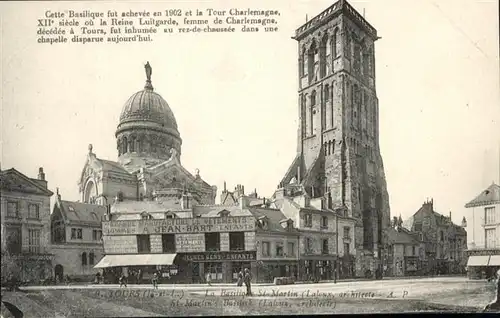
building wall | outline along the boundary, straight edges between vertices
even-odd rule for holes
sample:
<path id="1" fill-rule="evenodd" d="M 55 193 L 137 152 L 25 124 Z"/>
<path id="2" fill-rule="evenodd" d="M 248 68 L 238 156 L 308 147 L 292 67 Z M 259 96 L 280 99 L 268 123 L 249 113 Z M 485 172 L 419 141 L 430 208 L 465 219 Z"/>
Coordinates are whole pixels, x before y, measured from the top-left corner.
<path id="1" fill-rule="evenodd" d="M 470 215 L 467 219 L 467 245 L 468 249 L 486 249 L 486 229 L 491 229 L 495 230 L 496 236 L 495 245 L 490 248 L 500 248 L 500 203 L 495 205 L 491 205 L 469 208 L 469 215 Z M 492 206 L 495 210 L 495 220 L 493 224 L 485 226 L 485 208 L 491 208 Z"/>
<path id="2" fill-rule="evenodd" d="M 2 250 L 4 249 L 6 241 L 5 232 L 6 227 L 11 226 L 21 226 L 22 244 L 22 252 L 29 252 L 29 229 L 38 229 L 41 231 L 40 242 L 40 249 L 42 253 L 48 253 L 50 241 L 50 197 L 23 193 L 19 192 L 10 192 L 2 191 L 0 197 L 1 203 L 0 210 L 2 211 L 1 216 L 1 223 L 2 229 L 1 234 L 2 246 Z M 8 202 L 18 202 L 18 212 L 19 218 L 11 218 L 7 216 L 7 206 Z M 40 219 L 30 219 L 28 216 L 28 212 L 29 204 L 38 204 Z"/>
<path id="3" fill-rule="evenodd" d="M 268 261 L 270 260 L 275 261 L 278 259 L 281 260 L 297 260 L 299 256 L 299 235 L 279 235 L 275 234 L 265 233 L 258 232 L 256 236 L 256 242 L 258 242 L 256 250 L 257 254 L 257 260 Z M 276 246 L 281 243 L 283 245 L 284 251 L 284 256 L 278 256 L 276 253 Z M 266 256 L 263 253 L 263 249 L 262 247 L 264 242 L 269 243 L 269 249 L 270 255 Z M 294 250 L 289 252 L 288 248 L 288 242 L 294 243 Z"/>
<path id="4" fill-rule="evenodd" d="M 137 235 L 105 235 L 103 238 L 103 243 L 106 254 L 129 254 L 138 253 Z M 179 233 L 175 235 L 174 233 L 176 242 L 176 253 L 205 252 L 205 237 L 204 233 Z M 162 238 L 162 234 L 150 234 L 150 243 L 151 253 L 163 253 Z M 245 232 L 245 250 L 255 250 L 255 232 L 249 232 Z M 220 251 L 230 251 L 229 236 L 229 232 L 220 232 Z"/>
<path id="5" fill-rule="evenodd" d="M 83 244 L 67 243 L 65 244 L 56 244 L 52 245 L 52 251 L 55 256 L 54 258 L 52 272 L 55 278 L 56 272 L 56 267 L 60 264 L 63 268 L 63 276 L 69 275 L 73 279 L 84 278 L 91 279 L 91 277 L 101 270 L 92 268 L 103 258 L 104 253 L 102 245 L 96 244 Z M 92 252 L 95 255 L 93 264 L 90 264 L 88 255 Z M 87 262 L 85 266 L 82 263 L 82 253 L 86 253 Z"/>
<path id="6" fill-rule="evenodd" d="M 98 239 L 94 241 L 93 234 L 93 230 L 102 231 L 101 227 L 97 225 L 73 224 L 69 224 L 65 226 L 66 238 L 66 242 L 71 243 L 75 243 L 79 244 L 82 243 L 89 243 L 94 244 L 100 242 L 99 236 Z M 72 233 L 72 229 L 82 229 L 82 239 L 74 238 L 72 239 L 71 235 Z"/>

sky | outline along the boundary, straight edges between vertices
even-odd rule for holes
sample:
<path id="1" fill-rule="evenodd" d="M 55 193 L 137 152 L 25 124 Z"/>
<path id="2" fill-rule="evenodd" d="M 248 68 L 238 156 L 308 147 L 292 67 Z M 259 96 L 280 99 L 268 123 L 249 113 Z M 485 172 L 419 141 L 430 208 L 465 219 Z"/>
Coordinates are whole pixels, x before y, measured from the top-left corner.
<path id="1" fill-rule="evenodd" d="M 75 2 L 0 2 L 1 106 L 1 169 L 14 168 L 31 177 L 36 177 L 39 167 L 43 167 L 51 190 L 59 189 L 64 200 L 80 200 L 77 184 L 90 144 L 99 158 L 117 160 L 115 132 L 122 106 L 131 95 L 144 87 L 144 65 L 148 60 L 153 68 L 153 87 L 168 103 L 175 115 L 183 141 L 181 162 L 190 172 L 199 169 L 202 178 L 219 189 L 217 203 L 225 180 L 230 191 L 238 184 L 244 185 L 247 192 L 256 188 L 260 196 L 270 197 L 295 156 L 298 107 L 298 92 L 297 42 L 291 38 L 296 28 L 331 5 L 333 1 L 241 0 L 237 1 Z M 451 210 L 453 221 L 459 224 L 468 211 L 463 206 L 500 177 L 500 120 L 498 2 L 474 0 L 367 0 L 350 2 L 378 31 L 380 38 L 375 47 L 377 83 L 380 117 L 380 146 L 385 168 L 392 215 L 408 218 L 429 198 L 433 198 L 435 210 L 447 216 Z M 163 35 L 146 44 L 36 44 L 36 24 L 46 10 L 163 10 L 167 8 L 280 9 L 279 31 L 272 33 L 242 34 L 183 34 Z"/>

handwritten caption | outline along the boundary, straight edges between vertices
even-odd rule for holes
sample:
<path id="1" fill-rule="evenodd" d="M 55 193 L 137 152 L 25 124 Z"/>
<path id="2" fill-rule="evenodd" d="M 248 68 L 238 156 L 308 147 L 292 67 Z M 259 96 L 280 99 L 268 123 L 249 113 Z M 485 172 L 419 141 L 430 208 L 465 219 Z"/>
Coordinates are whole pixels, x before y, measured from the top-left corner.
<path id="1" fill-rule="evenodd" d="M 95 296 L 102 298 L 156 298 L 161 297 L 162 301 L 167 300 L 167 306 L 172 307 L 254 307 L 268 307 L 291 308 L 301 307 L 304 308 L 335 308 L 338 302 L 344 299 L 367 299 L 396 298 L 403 299 L 409 296 L 408 291 L 404 290 L 400 292 L 391 292 L 385 295 L 381 295 L 371 291 L 361 292 L 357 291 L 331 292 L 325 292 L 307 289 L 302 291 L 293 291 L 291 290 L 283 291 L 279 289 L 258 290 L 251 296 L 247 296 L 245 291 L 225 290 L 214 291 L 212 290 L 207 290 L 196 295 L 191 295 L 180 289 L 164 290 L 134 290 L 94 290 Z"/>
<path id="2" fill-rule="evenodd" d="M 276 10 L 248 9 L 204 9 L 186 10 L 173 8 L 160 11 L 135 11 L 131 10 L 123 11 L 109 10 L 105 12 L 90 10 L 77 11 L 73 10 L 56 11 L 46 10 L 37 22 L 37 42 L 43 44 L 76 43 L 80 44 L 103 43 L 151 42 L 161 34 L 195 34 L 218 33 L 239 33 L 278 32 L 279 26 L 280 11 Z"/>

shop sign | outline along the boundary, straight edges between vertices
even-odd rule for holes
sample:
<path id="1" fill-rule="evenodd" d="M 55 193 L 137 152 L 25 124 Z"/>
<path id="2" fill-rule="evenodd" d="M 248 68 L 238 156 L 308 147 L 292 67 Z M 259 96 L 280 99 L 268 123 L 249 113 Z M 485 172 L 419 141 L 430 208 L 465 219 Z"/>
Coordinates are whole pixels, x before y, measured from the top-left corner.
<path id="1" fill-rule="evenodd" d="M 200 262 L 223 261 L 256 261 L 256 251 L 247 251 L 245 252 L 215 252 L 193 253 L 185 254 L 181 256 L 183 260 L 188 261 Z"/>
<path id="2" fill-rule="evenodd" d="M 153 220 L 134 220 L 112 221 L 102 221 L 103 235 L 136 235 L 140 234 L 193 233 L 251 231 L 255 231 L 255 218 L 252 216 L 229 216 L 231 217 L 180 218 Z"/>

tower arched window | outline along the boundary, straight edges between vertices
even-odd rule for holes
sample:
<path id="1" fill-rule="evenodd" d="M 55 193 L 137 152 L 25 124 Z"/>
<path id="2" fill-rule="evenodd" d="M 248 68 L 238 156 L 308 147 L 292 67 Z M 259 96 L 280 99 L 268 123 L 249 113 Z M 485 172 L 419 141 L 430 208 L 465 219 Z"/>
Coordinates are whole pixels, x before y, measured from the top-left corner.
<path id="1" fill-rule="evenodd" d="M 86 252 L 83 252 L 81 256 L 81 260 L 82 266 L 86 266 L 87 264 L 87 256 Z"/>
<path id="2" fill-rule="evenodd" d="M 364 45 L 362 48 L 362 56 L 363 72 L 363 76 L 368 77 L 370 74 L 369 66 L 370 62 L 369 63 L 370 59 L 368 48 Z"/>
<path id="3" fill-rule="evenodd" d="M 351 56 L 352 36 L 349 32 L 345 32 L 345 50 L 344 48 L 345 56 L 345 57 L 349 59 L 353 58 Z"/>
<path id="4" fill-rule="evenodd" d="M 123 142 L 123 146 L 122 151 L 124 154 L 128 152 L 128 141 L 127 137 L 123 137 L 122 142 Z"/>
<path id="5" fill-rule="evenodd" d="M 90 252 L 89 255 L 89 265 L 94 265 L 95 256 L 93 252 Z"/>
<path id="6" fill-rule="evenodd" d="M 336 58 L 340 56 L 341 50 L 341 38 L 339 35 L 339 29 L 337 28 L 335 28 L 333 36 L 333 53 L 333 57 Z"/>
<path id="7" fill-rule="evenodd" d="M 360 66 L 361 52 L 360 45 L 359 43 L 355 43 L 354 46 L 353 67 L 355 74 L 360 74 L 360 70 L 361 64 Z"/>
<path id="8" fill-rule="evenodd" d="M 314 91 L 311 93 L 311 97 L 310 114 L 310 134 L 313 135 L 315 134 L 315 118 L 314 120 L 315 114 L 316 96 L 316 91 Z"/>
<path id="9" fill-rule="evenodd" d="M 306 74 L 307 74 L 308 69 L 307 56 L 306 48 L 304 47 L 301 52 L 299 63 L 300 67 L 299 72 L 300 72 L 300 76 L 302 77 Z"/>
<path id="10" fill-rule="evenodd" d="M 325 101 L 329 101 L 330 99 L 330 87 L 327 83 L 325 86 L 324 97 L 325 97 Z"/>
<path id="11" fill-rule="evenodd" d="M 327 34 L 325 34 L 322 39 L 319 51 L 319 73 L 320 78 L 322 78 L 327 75 L 326 74 L 326 70 L 327 58 L 326 59 L 327 54 L 326 52 L 327 50 L 328 38 Z"/>
<path id="12" fill-rule="evenodd" d="M 308 70 L 308 74 L 309 82 L 313 81 L 315 78 L 318 59 L 318 52 L 316 44 L 316 41 L 315 43 L 314 39 L 308 51 L 308 56 L 307 61 L 308 59 L 308 66 L 307 64 Z"/>

